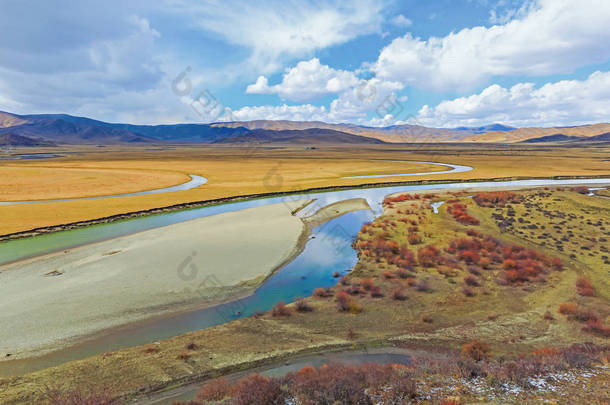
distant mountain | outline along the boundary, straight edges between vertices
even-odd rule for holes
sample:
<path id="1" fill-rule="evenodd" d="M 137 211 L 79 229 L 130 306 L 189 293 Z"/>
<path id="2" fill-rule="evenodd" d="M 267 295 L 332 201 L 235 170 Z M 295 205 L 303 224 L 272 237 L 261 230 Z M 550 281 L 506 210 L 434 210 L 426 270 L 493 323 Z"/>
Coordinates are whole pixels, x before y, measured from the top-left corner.
<path id="1" fill-rule="evenodd" d="M 558 133 L 556 134 L 545 136 L 534 138 L 526 139 L 520 143 L 536 143 L 557 142 L 564 142 L 577 141 L 587 139 L 586 137 L 574 136 L 570 136 Z"/>
<path id="2" fill-rule="evenodd" d="M 242 135 L 224 138 L 215 143 L 232 143 L 267 144 L 271 143 L 280 144 L 381 144 L 386 143 L 378 139 L 366 137 L 329 129 L 311 128 L 312 129 L 292 130 L 278 130 L 256 129 Z"/>
<path id="3" fill-rule="evenodd" d="M 375 138 L 379 139 L 385 142 L 400 143 L 427 142 L 436 142 L 459 141 L 464 138 L 473 134 L 473 132 L 457 131 L 452 129 L 436 128 L 432 128 L 416 125 L 397 125 L 385 127 L 370 127 L 351 124 L 332 124 L 316 121 L 272 121 L 259 120 L 255 121 L 250 121 L 219 123 L 210 124 L 217 128 L 245 128 L 251 130 L 259 129 L 276 130 L 300 130 L 316 128 L 323 129 L 328 129 L 360 136 Z"/>
<path id="4" fill-rule="evenodd" d="M 489 132 L 496 131 L 500 131 L 502 132 L 507 131 L 511 131 L 517 129 L 517 128 L 500 124 L 492 124 L 487 126 L 475 127 L 458 127 L 454 130 L 471 132 L 477 134 L 483 134 Z"/>
<path id="5" fill-rule="evenodd" d="M 589 143 L 598 142 L 610 142 L 610 132 L 607 132 L 602 134 L 594 136 L 588 137 L 581 141 Z"/>
<path id="6" fill-rule="evenodd" d="M 482 134 L 473 135 L 464 139 L 465 141 L 470 142 L 508 143 L 512 143 L 559 134 L 571 137 L 589 137 L 599 135 L 610 131 L 610 124 L 606 123 L 586 125 L 579 126 L 567 127 L 535 128 L 537 127 L 519 128 L 508 131 L 492 131 Z"/>
<path id="7" fill-rule="evenodd" d="M 28 147 L 41 146 L 41 147 L 56 146 L 53 142 L 46 141 L 39 139 L 35 139 L 23 136 L 13 134 L 9 133 L 0 134 L 0 146 L 24 147 Z"/>
<path id="8" fill-rule="evenodd" d="M 416 143 L 465 142 L 514 143 L 533 139 L 530 143 L 553 141 L 543 138 L 560 134 L 568 137 L 565 141 L 558 138 L 554 142 L 568 142 L 570 137 L 591 137 L 610 132 L 610 124 L 599 124 L 559 128 L 515 128 L 497 123 L 479 127 L 433 128 L 417 125 L 396 125 L 385 127 L 370 127 L 351 124 L 333 124 L 316 121 L 276 121 L 266 120 L 201 124 L 153 125 L 137 125 L 118 123 L 109 123 L 91 119 L 63 114 L 50 114 L 22 115 L 0 112 L 0 134 L 9 134 L 60 144 L 101 144 L 168 143 L 294 143 L 298 144 L 317 143 L 362 143 L 367 144 L 387 142 L 392 143 Z"/>

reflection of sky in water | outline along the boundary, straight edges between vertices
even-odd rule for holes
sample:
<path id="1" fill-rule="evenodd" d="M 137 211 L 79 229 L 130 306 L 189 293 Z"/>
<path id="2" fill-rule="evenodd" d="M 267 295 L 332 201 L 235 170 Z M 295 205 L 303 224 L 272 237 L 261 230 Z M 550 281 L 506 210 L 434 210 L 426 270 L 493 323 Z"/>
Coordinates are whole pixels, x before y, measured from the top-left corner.
<path id="1" fill-rule="evenodd" d="M 315 288 L 334 286 L 339 280 L 331 275 L 336 271 L 343 275 L 357 263 L 357 256 L 351 245 L 363 223 L 373 220 L 373 214 L 369 211 L 362 210 L 343 215 L 315 228 L 312 233 L 313 238 L 308 241 L 303 252 L 294 260 L 271 277 L 250 296 L 228 303 L 166 318 L 142 322 L 135 325 L 128 325 L 112 331 L 105 335 L 72 347 L 67 350 L 53 353 L 38 359 L 33 359 L 24 364 L 28 371 L 53 365 L 120 348 L 139 345 L 224 323 L 263 311 L 269 311 L 278 301 L 292 302 L 298 297 L 311 296 Z M 200 278 L 191 282 L 190 288 L 195 289 L 202 285 Z M 202 294 L 209 286 L 218 286 L 217 281 L 211 280 L 202 288 Z"/>
<path id="2" fill-rule="evenodd" d="M 445 189 L 472 189 L 490 187 L 519 187 L 555 185 L 594 184 L 604 185 L 610 183 L 610 178 L 600 179 L 534 180 L 525 180 L 494 182 L 444 183 L 422 185 L 369 188 L 359 188 L 347 190 L 312 193 L 251 200 L 192 209 L 142 217 L 66 231 L 0 243 L 0 264 L 12 261 L 96 242 L 203 217 L 255 207 L 284 202 L 287 210 L 295 209 L 295 201 L 315 198 L 316 202 L 297 214 L 301 217 L 310 215 L 318 209 L 339 201 L 356 198 L 365 198 L 376 215 L 380 215 L 382 211 L 381 203 L 386 195 L 406 191 L 419 191 Z"/>

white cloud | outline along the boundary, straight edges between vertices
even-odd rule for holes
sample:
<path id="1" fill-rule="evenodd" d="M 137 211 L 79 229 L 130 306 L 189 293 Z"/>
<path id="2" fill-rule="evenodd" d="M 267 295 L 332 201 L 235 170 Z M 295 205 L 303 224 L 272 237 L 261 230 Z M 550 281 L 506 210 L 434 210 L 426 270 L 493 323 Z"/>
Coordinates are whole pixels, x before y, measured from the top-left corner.
<path id="1" fill-rule="evenodd" d="M 516 126 L 559 126 L 575 125 L 599 122 L 608 122 L 610 115 L 610 72 L 598 72 L 592 74 L 585 80 L 565 80 L 546 84 L 537 89 L 533 83 L 519 83 L 508 89 L 495 84 L 484 89 L 481 93 L 442 102 L 435 107 L 424 106 L 419 112 L 417 122 L 423 125 L 438 127 L 477 126 L 496 122 Z"/>
<path id="2" fill-rule="evenodd" d="M 400 27 L 408 27 L 412 25 L 412 20 L 408 18 L 401 14 L 399 14 L 391 19 L 390 22 L 394 25 Z"/>
<path id="3" fill-rule="evenodd" d="M 312 60 L 299 62 L 295 67 L 288 69 L 284 75 L 281 83 L 273 86 L 268 86 L 268 79 L 263 76 L 259 76 L 256 82 L 248 86 L 246 92 L 253 94 L 278 94 L 281 98 L 296 101 L 304 101 L 316 99 L 329 94 L 341 92 L 355 85 L 359 81 L 353 72 L 333 69 L 326 65 L 322 65 L 317 58 L 310 59 Z"/>
<path id="4" fill-rule="evenodd" d="M 328 116 L 325 106 L 316 106 L 309 104 L 291 106 L 287 105 L 273 106 L 268 105 L 260 106 L 247 106 L 231 112 L 232 120 L 239 121 L 262 120 L 285 120 L 308 121 L 323 121 L 327 120 Z"/>
<path id="5" fill-rule="evenodd" d="M 26 56 L 17 60 L 6 58 L 0 59 L 0 87 L 6 98 L 10 98 L 13 103 L 1 103 L 14 112 L 28 113 L 35 112 L 70 112 L 75 113 L 87 106 L 93 111 L 93 104 L 100 105 L 109 100 L 117 101 L 114 97 L 128 96 L 132 92 L 139 93 L 143 101 L 138 104 L 146 104 L 145 97 L 162 82 L 164 74 L 161 66 L 163 62 L 154 52 L 156 40 L 160 37 L 160 33 L 151 27 L 147 19 L 132 14 L 123 18 L 117 18 L 114 24 L 123 35 L 104 37 L 83 41 L 74 46 L 67 46 L 58 50 L 57 54 L 33 51 L 46 39 L 39 31 L 31 32 L 32 26 L 27 33 L 31 38 L 30 49 L 18 50 L 11 48 L 9 44 L 0 44 L 0 51 L 5 50 L 9 54 L 17 55 L 20 51 Z M 36 55 L 37 64 L 31 64 L 29 59 L 30 55 Z M 109 104 L 107 109 L 116 113 L 116 107 Z M 129 106 L 130 110 L 137 107 L 137 103 Z"/>
<path id="6" fill-rule="evenodd" d="M 231 112 L 231 120 L 239 121 L 244 120 L 315 120 L 336 123 L 356 123 L 368 125 L 389 125 L 406 114 L 403 104 L 394 93 L 403 88 L 402 84 L 395 82 L 389 82 L 374 78 L 367 80 L 361 79 L 352 87 L 340 93 L 338 97 L 332 101 L 328 109 L 323 106 L 317 106 L 309 104 L 272 106 L 248 106 Z M 264 86 L 266 80 L 260 79 L 256 81 L 260 88 Z"/>
<path id="7" fill-rule="evenodd" d="M 526 15 L 516 12 L 516 18 L 503 25 L 488 27 L 481 26 L 464 29 L 441 38 L 434 37 L 424 40 L 408 34 L 394 40 L 382 50 L 373 68 L 377 76 L 383 79 L 400 82 L 421 88 L 437 90 L 468 90 L 495 76 L 504 75 L 545 75 L 570 72 L 579 67 L 608 60 L 610 55 L 610 2 L 606 0 L 538 0 L 534 6 L 528 7 Z"/>
<path id="8" fill-rule="evenodd" d="M 359 0 L 348 2 L 332 1 L 274 0 L 263 2 L 253 2 L 249 0 L 237 0 L 230 3 L 220 0 L 211 0 L 195 3 L 182 0 L 174 0 L 172 3 L 176 9 L 195 17 L 196 21 L 195 26 L 213 34 L 230 44 L 240 46 L 250 50 L 251 54 L 248 65 L 263 73 L 277 71 L 281 66 L 281 59 L 306 56 L 317 50 L 344 43 L 358 36 L 380 31 L 380 26 L 383 20 L 382 11 L 384 2 L 372 0 Z"/>
<path id="9" fill-rule="evenodd" d="M 381 80 L 377 78 L 373 78 L 368 80 L 360 80 L 356 86 L 340 94 L 338 98 L 332 101 L 330 107 L 329 118 L 334 122 L 342 122 L 369 123 L 367 116 L 371 113 L 378 117 L 385 117 L 389 114 L 397 118 L 400 118 L 396 116 L 404 113 L 404 106 L 397 99 L 395 92 L 401 90 L 404 86 L 400 83 Z"/>

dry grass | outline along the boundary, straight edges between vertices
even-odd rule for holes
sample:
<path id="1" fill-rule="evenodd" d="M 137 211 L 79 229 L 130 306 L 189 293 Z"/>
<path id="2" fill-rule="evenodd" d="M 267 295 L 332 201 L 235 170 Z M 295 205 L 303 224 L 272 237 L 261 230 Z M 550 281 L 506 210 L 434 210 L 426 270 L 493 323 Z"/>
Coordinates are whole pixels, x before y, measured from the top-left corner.
<path id="1" fill-rule="evenodd" d="M 80 201 L 37 205 L 0 207 L 0 235 L 42 227 L 86 220 L 189 202 L 221 198 L 230 196 L 387 181 L 494 178 L 511 176 L 588 175 L 609 174 L 608 164 L 602 161 L 608 149 L 598 148 L 569 150 L 514 146 L 510 147 L 487 145 L 468 147 L 446 145 L 417 147 L 400 145 L 370 147 L 324 147 L 309 151 L 301 147 L 267 148 L 247 148 L 204 146 L 180 147 L 158 150 L 142 147 L 124 148 L 110 147 L 102 149 L 91 147 L 78 147 L 55 150 L 53 152 L 72 152 L 63 158 L 50 160 L 0 162 L 0 194 L 3 200 L 51 199 L 133 192 L 178 184 L 188 180 L 187 174 L 196 174 L 209 178 L 209 183 L 196 189 L 171 193 L 130 197 L 112 200 Z M 395 160 L 435 161 L 473 166 L 476 170 L 462 173 L 396 178 L 362 179 L 340 179 L 340 177 L 366 174 L 401 173 L 444 170 L 437 166 L 386 161 Z"/>

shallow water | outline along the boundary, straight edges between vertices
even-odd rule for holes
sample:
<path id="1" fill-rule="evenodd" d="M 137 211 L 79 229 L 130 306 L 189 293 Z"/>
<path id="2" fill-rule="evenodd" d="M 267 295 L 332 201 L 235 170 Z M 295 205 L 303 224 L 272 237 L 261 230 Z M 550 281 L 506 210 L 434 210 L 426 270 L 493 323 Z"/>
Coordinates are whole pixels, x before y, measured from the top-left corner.
<path id="1" fill-rule="evenodd" d="M 46 159 L 62 157 L 64 155 L 49 153 L 38 153 L 36 154 L 29 154 L 7 155 L 0 155 L 0 160 L 27 160 L 42 159 Z"/>
<path id="2" fill-rule="evenodd" d="M 366 198 L 372 211 L 356 211 L 332 220 L 316 228 L 302 253 L 268 280 L 252 295 L 239 300 L 213 307 L 128 325 L 111 330 L 90 340 L 38 358 L 4 362 L 0 370 L 0 376 L 16 375 L 104 352 L 147 343 L 220 324 L 272 308 L 279 301 L 291 302 L 297 297 L 310 295 L 315 288 L 335 285 L 336 281 L 331 275 L 336 271 L 343 274 L 355 265 L 358 257 L 350 245 L 363 224 L 372 220 L 382 212 L 382 200 L 389 194 L 406 191 L 419 191 L 441 189 L 470 189 L 486 187 L 517 187 L 580 184 L 610 184 L 610 179 L 580 179 L 576 180 L 528 180 L 496 182 L 454 183 L 344 190 L 259 199 L 193 209 L 131 219 L 113 223 L 0 243 L 0 263 L 58 250 L 70 249 L 78 245 L 95 242 L 162 226 L 231 211 L 283 202 L 293 208 L 300 206 L 303 200 L 312 198 L 316 201 L 297 213 L 303 217 L 311 215 L 321 208 L 336 202 L 353 198 Z M 192 288 L 211 287 L 202 280 L 194 279 Z"/>
<path id="3" fill-rule="evenodd" d="M 190 220 L 243 209 L 279 203 L 284 203 L 291 209 L 297 209 L 305 198 L 317 200 L 300 211 L 297 216 L 305 217 L 330 204 L 351 198 L 365 198 L 376 215 L 381 215 L 383 199 L 386 195 L 404 191 L 422 191 L 444 189 L 499 187 L 553 186 L 583 184 L 594 184 L 605 185 L 610 184 L 610 179 L 575 179 L 573 180 L 525 180 L 493 182 L 470 182 L 446 183 L 406 186 L 394 186 L 374 188 L 358 188 L 346 190 L 296 194 L 287 196 L 256 199 L 222 204 L 133 218 L 105 224 L 92 225 L 88 227 L 2 242 L 0 242 L 0 265 L 14 261 L 58 251 L 65 250 L 84 245 Z"/>
<path id="4" fill-rule="evenodd" d="M 457 173 L 465 172 L 473 170 L 473 168 L 469 166 L 457 165 L 434 162 L 412 161 L 395 161 L 398 162 L 403 162 L 424 164 L 441 166 L 450 168 L 452 170 L 447 170 L 435 172 L 406 173 L 398 174 L 386 174 L 370 175 L 354 176 L 342 177 L 342 179 L 374 178 L 389 177 L 417 176 L 442 174 Z"/>

